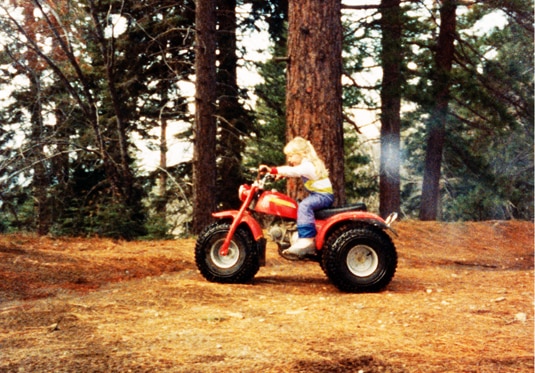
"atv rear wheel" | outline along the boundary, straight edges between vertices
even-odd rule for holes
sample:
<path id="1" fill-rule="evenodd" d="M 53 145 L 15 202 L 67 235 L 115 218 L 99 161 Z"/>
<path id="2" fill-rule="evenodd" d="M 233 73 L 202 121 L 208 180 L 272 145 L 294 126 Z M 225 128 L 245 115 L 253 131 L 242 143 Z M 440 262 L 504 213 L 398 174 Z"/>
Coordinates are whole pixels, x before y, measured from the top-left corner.
<path id="1" fill-rule="evenodd" d="M 336 287 L 345 292 L 376 292 L 381 290 L 390 283 L 396 270 L 397 264 L 397 253 L 390 237 L 384 232 L 370 226 L 363 226 L 353 227 L 340 228 L 327 241 L 322 258 L 322 269 Z"/>
<path id="2" fill-rule="evenodd" d="M 244 228 L 238 228 L 232 238 L 227 255 L 221 255 L 220 249 L 230 228 L 230 223 L 217 222 L 207 227 L 198 237 L 195 248 L 195 259 L 197 267 L 201 273 L 208 281 L 222 283 L 246 283 L 251 281 L 258 271 L 260 266 L 258 248 L 249 231 Z"/>

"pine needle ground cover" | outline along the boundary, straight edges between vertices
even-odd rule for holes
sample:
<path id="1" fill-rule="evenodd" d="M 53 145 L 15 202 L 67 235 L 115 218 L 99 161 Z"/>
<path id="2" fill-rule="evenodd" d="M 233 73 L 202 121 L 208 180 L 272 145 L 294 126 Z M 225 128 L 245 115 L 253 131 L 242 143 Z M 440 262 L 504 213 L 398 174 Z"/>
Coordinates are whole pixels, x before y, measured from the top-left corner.
<path id="1" fill-rule="evenodd" d="M 398 271 L 385 291 L 375 294 L 344 294 L 330 284 L 316 262 L 287 262 L 278 256 L 275 245 L 268 244 L 267 265 L 260 270 L 251 285 L 223 285 L 206 282 L 196 270 L 193 257 L 194 240 L 128 242 L 97 239 L 58 239 L 20 235 L 0 235 L 0 372 L 378 372 L 533 372 L 533 311 L 533 222 L 438 223 L 409 221 L 396 224 L 399 236 L 395 241 L 399 256 Z"/>

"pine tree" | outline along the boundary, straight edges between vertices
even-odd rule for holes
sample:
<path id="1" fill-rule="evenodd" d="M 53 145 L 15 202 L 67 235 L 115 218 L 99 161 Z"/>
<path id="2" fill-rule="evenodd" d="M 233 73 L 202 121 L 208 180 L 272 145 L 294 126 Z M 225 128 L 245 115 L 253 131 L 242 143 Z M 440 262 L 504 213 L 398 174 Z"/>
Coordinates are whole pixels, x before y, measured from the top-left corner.
<path id="1" fill-rule="evenodd" d="M 199 233 L 211 220 L 211 213 L 216 209 L 216 159 L 215 155 L 216 141 L 216 124 L 215 120 L 216 90 L 216 7 L 214 0 L 199 0 L 196 6 L 196 57 L 195 68 L 196 74 L 195 113 L 195 131 L 193 165 L 193 182 L 194 186 L 193 203 L 193 233 Z"/>
<path id="2" fill-rule="evenodd" d="M 337 204 L 344 204 L 346 200 L 344 174 L 343 149 L 342 87 L 341 83 L 342 69 L 342 30 L 340 2 L 332 1 L 319 3 L 314 1 L 304 1 L 299 3 L 289 2 L 288 55 L 286 103 L 287 141 L 299 135 L 309 140 L 325 163 L 330 172 Z M 295 198 L 299 195 L 295 181 L 291 179 L 288 183 L 291 193 Z"/>

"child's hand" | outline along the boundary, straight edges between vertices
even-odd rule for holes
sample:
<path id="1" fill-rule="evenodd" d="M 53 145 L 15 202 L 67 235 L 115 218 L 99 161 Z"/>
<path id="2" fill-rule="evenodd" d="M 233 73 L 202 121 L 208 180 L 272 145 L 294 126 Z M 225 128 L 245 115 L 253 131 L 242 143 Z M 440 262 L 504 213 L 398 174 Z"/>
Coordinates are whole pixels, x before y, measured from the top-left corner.
<path id="1" fill-rule="evenodd" d="M 266 165 L 260 165 L 258 168 L 258 172 L 261 173 L 270 173 L 271 171 L 271 167 L 270 167 Z"/>

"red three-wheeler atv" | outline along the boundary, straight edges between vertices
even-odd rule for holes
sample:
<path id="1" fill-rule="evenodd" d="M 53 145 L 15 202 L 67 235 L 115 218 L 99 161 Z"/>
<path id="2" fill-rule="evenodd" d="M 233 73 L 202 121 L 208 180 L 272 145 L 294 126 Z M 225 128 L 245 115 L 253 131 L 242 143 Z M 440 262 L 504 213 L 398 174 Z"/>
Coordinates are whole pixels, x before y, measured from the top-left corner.
<path id="1" fill-rule="evenodd" d="M 289 260 L 296 260 L 295 257 L 286 257 L 283 253 L 297 238 L 296 216 L 298 203 L 283 193 L 265 189 L 265 184 L 274 179 L 273 175 L 261 173 L 252 185 L 244 184 L 239 187 L 239 197 L 242 203 L 239 210 L 224 211 L 212 213 L 217 221 L 205 228 L 198 237 L 195 248 L 195 258 L 196 264 L 202 275 L 209 281 L 221 283 L 246 283 L 252 280 L 261 266 L 265 265 L 266 240 L 264 236 L 264 229 L 278 246 L 279 254 Z M 326 275 L 337 288 L 346 292 L 378 292 L 389 284 L 393 277 L 397 266 L 397 252 L 390 236 L 396 232 L 390 227 L 398 215 L 394 212 L 385 220 L 375 214 L 368 212 L 363 202 L 349 206 L 319 210 L 315 213 L 317 233 L 315 241 L 315 253 L 299 259 L 317 261 Z"/>

